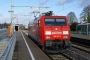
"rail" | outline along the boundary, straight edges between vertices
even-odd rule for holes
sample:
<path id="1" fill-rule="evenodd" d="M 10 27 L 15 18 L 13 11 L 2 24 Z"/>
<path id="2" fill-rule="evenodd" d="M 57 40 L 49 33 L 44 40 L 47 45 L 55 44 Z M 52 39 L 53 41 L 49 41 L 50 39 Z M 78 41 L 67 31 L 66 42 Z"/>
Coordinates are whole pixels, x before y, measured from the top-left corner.
<path id="1" fill-rule="evenodd" d="M 63 54 L 67 55 L 74 60 L 90 60 L 90 59 L 86 57 L 75 52 L 71 50 L 67 49 Z"/>
<path id="2" fill-rule="evenodd" d="M 0 60 L 12 60 L 13 52 L 14 52 L 14 48 L 16 40 L 16 34 L 14 33 L 13 35 L 9 40 L 3 51 L 1 52 L 0 56 Z"/>

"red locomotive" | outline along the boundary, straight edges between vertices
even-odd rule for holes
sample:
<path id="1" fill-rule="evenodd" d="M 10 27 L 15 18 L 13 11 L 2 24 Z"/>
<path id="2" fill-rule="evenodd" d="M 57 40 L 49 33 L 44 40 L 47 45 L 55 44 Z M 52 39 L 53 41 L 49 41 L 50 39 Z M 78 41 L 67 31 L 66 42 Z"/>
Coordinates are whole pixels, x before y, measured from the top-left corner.
<path id="1" fill-rule="evenodd" d="M 39 45 L 42 47 L 42 50 L 50 49 L 51 50 L 56 50 L 54 51 L 59 50 L 61 50 L 63 48 L 70 48 L 71 44 L 70 39 L 71 35 L 70 37 L 70 28 L 68 22 L 68 18 L 67 20 L 66 16 L 52 16 L 52 12 L 50 11 L 51 12 L 43 13 L 45 14 L 39 17 L 34 19 L 34 22 L 28 24 L 28 34 L 29 36 L 34 38 L 34 39 L 38 44 Z"/>

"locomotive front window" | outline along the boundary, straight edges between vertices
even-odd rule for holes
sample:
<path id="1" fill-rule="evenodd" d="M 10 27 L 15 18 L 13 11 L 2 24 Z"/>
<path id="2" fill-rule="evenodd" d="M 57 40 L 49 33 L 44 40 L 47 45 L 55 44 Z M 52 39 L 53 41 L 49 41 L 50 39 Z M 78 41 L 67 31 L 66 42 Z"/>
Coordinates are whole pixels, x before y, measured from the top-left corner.
<path id="1" fill-rule="evenodd" d="M 65 26 L 66 24 L 66 20 L 63 18 L 45 18 L 45 25 L 48 26 Z"/>
<path id="2" fill-rule="evenodd" d="M 66 24 L 66 20 L 64 19 L 59 19 L 61 18 L 57 19 L 56 18 L 56 22 L 57 26 L 65 26 Z"/>
<path id="3" fill-rule="evenodd" d="M 48 26 L 55 26 L 55 20 L 53 19 L 45 19 L 45 25 Z"/>

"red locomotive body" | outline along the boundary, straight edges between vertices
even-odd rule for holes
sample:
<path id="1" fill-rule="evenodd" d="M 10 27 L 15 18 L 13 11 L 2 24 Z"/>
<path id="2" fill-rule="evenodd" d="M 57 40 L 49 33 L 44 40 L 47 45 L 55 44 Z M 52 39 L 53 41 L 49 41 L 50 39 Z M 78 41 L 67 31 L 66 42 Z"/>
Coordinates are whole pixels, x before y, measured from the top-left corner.
<path id="1" fill-rule="evenodd" d="M 68 22 L 68 18 L 67 20 L 66 16 L 43 16 L 36 18 L 34 21 L 34 22 L 28 24 L 28 35 L 34 38 L 35 41 L 41 46 L 42 46 L 42 49 L 45 50 L 45 48 L 57 49 L 60 50 L 60 48 L 65 48 L 69 47 L 69 49 L 71 44 L 70 39 L 70 28 Z"/>

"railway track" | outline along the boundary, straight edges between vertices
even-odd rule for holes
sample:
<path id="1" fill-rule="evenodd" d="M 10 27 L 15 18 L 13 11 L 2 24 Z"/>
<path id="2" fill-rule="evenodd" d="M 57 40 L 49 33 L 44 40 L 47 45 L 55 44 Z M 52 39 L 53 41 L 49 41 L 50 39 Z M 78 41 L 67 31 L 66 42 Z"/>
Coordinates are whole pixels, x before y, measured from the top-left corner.
<path id="1" fill-rule="evenodd" d="M 90 53 L 90 46 L 88 46 L 81 44 L 77 43 L 73 43 L 72 46 L 73 47 L 84 51 L 88 53 Z"/>
<path id="2" fill-rule="evenodd" d="M 56 54 L 49 54 L 49 56 L 50 56 L 52 60 L 71 60 L 69 58 L 64 55 L 60 53 Z"/>
<path id="3" fill-rule="evenodd" d="M 86 58 L 90 60 L 90 47 L 88 47 L 84 45 L 84 46 L 80 44 L 81 45 L 77 44 L 79 45 L 75 44 L 72 44 L 72 49 L 70 49 L 76 52 Z"/>
<path id="4" fill-rule="evenodd" d="M 72 45 L 71 49 L 67 49 L 63 52 L 61 52 L 57 54 L 48 54 L 51 58 L 53 60 L 90 60 L 90 48 L 84 46 L 77 44 L 79 45 L 75 44 L 72 44 Z"/>

